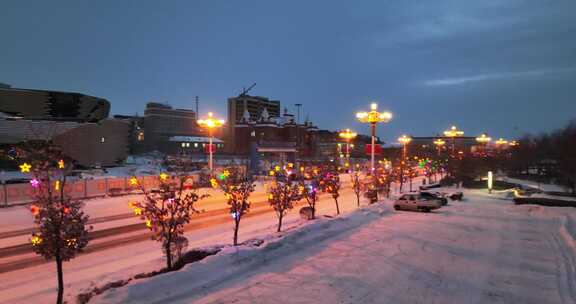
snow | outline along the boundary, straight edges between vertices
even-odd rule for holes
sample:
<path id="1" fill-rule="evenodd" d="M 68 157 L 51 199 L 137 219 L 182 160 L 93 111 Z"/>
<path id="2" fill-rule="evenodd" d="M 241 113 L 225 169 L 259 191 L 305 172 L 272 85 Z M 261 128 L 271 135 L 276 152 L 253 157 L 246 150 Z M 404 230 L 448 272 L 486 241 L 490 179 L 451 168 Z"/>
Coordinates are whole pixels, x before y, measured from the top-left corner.
<path id="1" fill-rule="evenodd" d="M 91 303 L 419 303 L 574 303 L 576 299 L 576 214 L 575 209 L 525 205 L 515 206 L 504 193 L 448 188 L 433 189 L 444 192 L 464 191 L 464 201 L 450 201 L 449 205 L 431 213 L 397 212 L 392 210 L 390 201 L 368 206 L 362 197 L 362 209 L 356 209 L 356 199 L 350 190 L 343 191 L 340 201 L 343 215 L 335 217 L 334 201 L 325 195 L 318 204 L 320 219 L 308 223 L 300 219 L 296 208 L 286 217 L 284 232 L 275 233 L 276 217 L 271 213 L 245 218 L 240 226 L 240 242 L 256 238 L 267 240 L 261 247 L 229 247 L 216 255 L 186 266 L 182 270 L 147 279 L 135 280 L 125 287 L 111 290 L 92 299 Z M 74 303 L 76 295 L 93 287 L 162 268 L 165 263 L 157 242 L 145 241 L 82 255 L 64 264 L 65 296 L 69 303 Z M 52 303 L 56 293 L 55 266 L 53 262 L 0 274 L 0 303 Z M 186 232 L 190 249 L 231 243 L 232 224 L 231 220 L 224 223 Z M 115 197 L 87 201 L 86 208 L 91 215 L 97 217 L 127 212 L 128 197 Z M 0 210 L 0 228 L 5 230 L 4 221 L 24 225 L 30 223 L 28 210 L 19 207 Z M 215 210 L 226 206 L 215 196 L 212 201 L 200 202 L 200 208 Z"/>
<path id="2" fill-rule="evenodd" d="M 576 248 L 574 244 L 574 219 L 576 215 L 572 209 L 535 206 L 513 206 L 510 202 L 492 198 L 479 191 L 465 191 L 466 201 L 454 202 L 434 213 L 392 212 L 389 203 L 373 205 L 334 219 L 324 219 L 296 228 L 279 238 L 269 238 L 261 248 L 232 248 L 197 263 L 188 265 L 182 270 L 147 279 L 134 281 L 125 287 L 111 290 L 93 299 L 92 303 L 384 303 L 576 303 Z"/>

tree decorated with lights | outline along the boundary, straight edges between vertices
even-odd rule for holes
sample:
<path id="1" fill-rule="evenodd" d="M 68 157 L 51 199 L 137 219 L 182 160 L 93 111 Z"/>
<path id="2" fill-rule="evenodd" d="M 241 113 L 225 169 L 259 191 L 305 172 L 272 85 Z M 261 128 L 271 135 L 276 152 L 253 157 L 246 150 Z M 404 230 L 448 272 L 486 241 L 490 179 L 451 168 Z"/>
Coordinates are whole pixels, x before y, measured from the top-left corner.
<path id="1" fill-rule="evenodd" d="M 249 198 L 251 194 L 255 189 L 254 179 L 239 171 L 237 167 L 226 169 L 226 170 L 215 178 L 211 178 L 210 182 L 213 188 L 218 188 L 223 191 L 226 197 L 230 213 L 234 221 L 234 227 L 233 242 L 234 246 L 238 246 L 238 234 L 241 220 L 245 214 L 249 212 L 250 208 L 250 203 Z"/>
<path id="2" fill-rule="evenodd" d="M 357 199 L 357 206 L 360 207 L 360 197 L 362 193 L 363 189 L 362 183 L 360 177 L 360 173 L 358 172 L 353 172 L 351 178 L 352 184 L 352 188 L 354 192 Z"/>
<path id="3" fill-rule="evenodd" d="M 327 173 L 324 180 L 326 192 L 330 194 L 334 200 L 335 202 L 337 213 L 339 216 L 340 212 L 338 200 L 338 199 L 340 195 L 339 192 L 341 186 L 339 176 L 336 174 L 331 173 Z"/>
<path id="4" fill-rule="evenodd" d="M 307 205 L 311 210 L 311 219 L 315 219 L 316 211 L 316 204 L 318 200 L 318 191 L 321 180 L 321 176 L 318 169 L 313 169 L 309 172 L 304 171 L 306 170 L 301 170 L 304 172 L 302 177 L 300 180 L 299 190 L 300 188 L 302 192 L 302 195 L 306 201 Z"/>
<path id="5" fill-rule="evenodd" d="M 87 226 L 88 218 L 82 210 L 83 205 L 82 201 L 72 199 L 68 193 L 70 189 L 66 182 L 66 177 L 72 168 L 71 162 L 63 155 L 59 149 L 48 143 L 37 144 L 24 150 L 22 154 L 26 161 L 19 166 L 22 173 L 29 173 L 34 177 L 30 182 L 35 200 L 30 209 L 34 216 L 35 230 L 30 239 L 34 252 L 49 260 L 54 259 L 57 267 L 58 286 L 57 303 L 63 303 L 64 282 L 63 277 L 63 262 L 68 261 L 73 258 L 88 245 L 88 230 Z"/>
<path id="6" fill-rule="evenodd" d="M 130 186 L 140 189 L 144 195 L 144 200 L 140 202 L 129 202 L 129 207 L 133 209 L 134 214 L 144 220 L 146 226 L 152 233 L 152 239 L 162 243 L 162 248 L 166 257 L 167 269 L 171 270 L 176 260 L 181 257 L 182 251 L 186 249 L 188 241 L 184 235 L 184 226 L 190 222 L 193 214 L 199 213 L 195 206 L 197 202 L 209 195 L 200 195 L 192 184 L 190 178 L 182 173 L 175 176 L 171 176 L 165 173 L 161 173 L 158 177 L 159 187 L 158 191 L 150 191 L 145 188 L 142 182 L 135 177 L 130 178 L 129 182 Z"/>
<path id="7" fill-rule="evenodd" d="M 277 232 L 281 232 L 282 222 L 284 217 L 287 213 L 290 210 L 294 207 L 294 203 L 300 200 L 304 192 L 304 187 L 289 179 L 282 180 L 278 179 L 271 183 L 268 190 L 268 201 L 270 205 L 274 210 L 278 218 Z"/>

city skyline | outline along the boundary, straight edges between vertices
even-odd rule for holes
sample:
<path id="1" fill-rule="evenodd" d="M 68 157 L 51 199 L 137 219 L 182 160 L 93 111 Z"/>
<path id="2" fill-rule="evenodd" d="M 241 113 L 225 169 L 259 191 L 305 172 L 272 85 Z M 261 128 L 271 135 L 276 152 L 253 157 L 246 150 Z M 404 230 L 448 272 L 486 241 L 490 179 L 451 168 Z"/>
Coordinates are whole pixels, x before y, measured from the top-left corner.
<path id="1" fill-rule="evenodd" d="M 0 81 L 15 87 L 79 92 L 108 99 L 112 105 L 111 114 L 142 114 L 146 103 L 151 101 L 166 102 L 177 108 L 195 109 L 195 96 L 200 96 L 200 115 L 210 111 L 226 117 L 226 100 L 256 81 L 257 85 L 250 94 L 278 100 L 294 114 L 296 102 L 304 105 L 302 119 L 308 116 L 319 128 L 334 130 L 349 128 L 365 134 L 369 129 L 355 121 L 354 112 L 369 109 L 370 102 L 377 101 L 381 109 L 394 113 L 394 119 L 377 131 L 388 143 L 405 133 L 417 136 L 432 136 L 455 124 L 472 137 L 484 132 L 496 137 L 517 138 L 526 133 L 542 133 L 561 127 L 574 117 L 574 91 L 576 67 L 567 63 L 576 61 L 576 44 L 570 34 L 576 27 L 569 21 L 576 4 L 565 1 L 544 5 L 513 1 L 469 3 L 442 1 L 433 4 L 389 3 L 348 5 L 331 1 L 329 6 L 321 4 L 254 2 L 250 4 L 194 4 L 181 2 L 166 4 L 100 2 L 87 5 L 69 2 L 60 7 L 45 3 L 11 3 L 4 6 L 0 26 L 6 29 L 5 39 L 13 41 L 0 50 Z M 336 113 L 324 114 L 334 107 L 340 110 Z"/>

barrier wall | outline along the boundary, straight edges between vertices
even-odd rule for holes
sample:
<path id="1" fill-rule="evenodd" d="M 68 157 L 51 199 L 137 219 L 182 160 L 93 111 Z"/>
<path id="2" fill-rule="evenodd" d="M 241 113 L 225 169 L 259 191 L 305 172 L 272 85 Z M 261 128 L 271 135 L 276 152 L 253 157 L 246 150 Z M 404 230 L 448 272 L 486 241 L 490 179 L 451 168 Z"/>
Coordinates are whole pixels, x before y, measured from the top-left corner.
<path id="1" fill-rule="evenodd" d="M 123 177 L 121 178 L 85 179 L 73 181 L 67 181 L 64 189 L 67 195 L 74 199 L 82 199 L 110 195 L 117 195 L 126 194 L 138 189 L 129 186 L 129 177 Z M 28 183 L 20 184 L 4 184 L 0 185 L 0 205 L 2 207 L 33 202 L 34 198 L 33 187 Z M 157 176 L 138 176 L 139 183 L 147 190 L 156 189 L 160 186 Z M 190 178 L 195 181 L 199 180 L 198 175 L 191 175 Z"/>

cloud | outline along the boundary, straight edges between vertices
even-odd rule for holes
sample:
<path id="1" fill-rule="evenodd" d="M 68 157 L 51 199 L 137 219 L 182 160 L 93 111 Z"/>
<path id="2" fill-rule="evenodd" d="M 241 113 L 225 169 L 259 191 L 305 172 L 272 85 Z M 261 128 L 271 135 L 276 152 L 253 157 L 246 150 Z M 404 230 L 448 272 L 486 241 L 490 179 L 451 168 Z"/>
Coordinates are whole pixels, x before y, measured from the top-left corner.
<path id="1" fill-rule="evenodd" d="M 507 79 L 525 77 L 541 76 L 546 75 L 570 72 L 576 71 L 576 67 L 571 67 L 567 68 L 547 69 L 514 72 L 495 73 L 487 74 L 483 74 L 451 78 L 447 78 L 428 80 L 423 82 L 423 86 L 449 86 L 460 85 L 469 83 L 474 82 L 478 82 L 488 80 Z"/>

